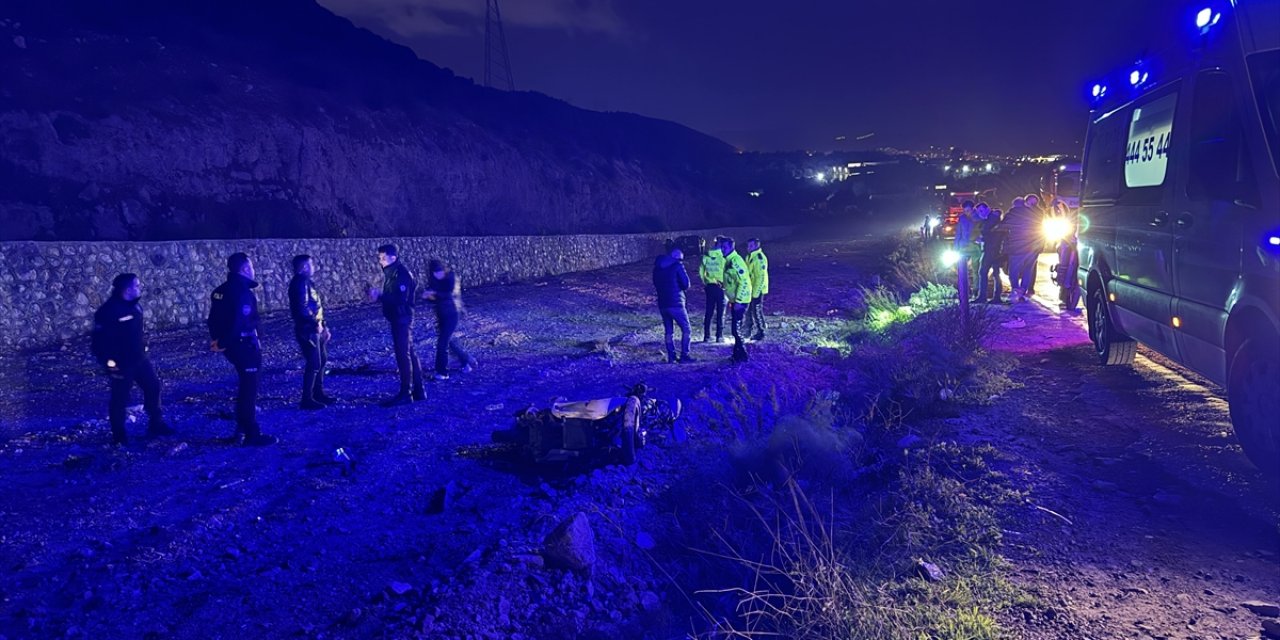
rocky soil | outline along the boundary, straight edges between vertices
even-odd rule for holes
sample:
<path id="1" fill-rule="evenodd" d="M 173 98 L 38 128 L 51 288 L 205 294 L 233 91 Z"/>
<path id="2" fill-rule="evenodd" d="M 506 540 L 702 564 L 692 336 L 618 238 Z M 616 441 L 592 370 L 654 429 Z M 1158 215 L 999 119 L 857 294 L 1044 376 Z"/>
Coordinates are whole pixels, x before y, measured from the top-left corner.
<path id="1" fill-rule="evenodd" d="M 481 367 L 431 385 L 427 402 L 387 411 L 374 403 L 393 388 L 390 344 L 375 308 L 336 308 L 329 390 L 345 402 L 316 414 L 293 409 L 300 370 L 284 318 L 267 321 L 262 423 L 283 442 L 267 449 L 236 449 L 217 440 L 230 432 L 230 369 L 195 331 L 155 335 L 153 354 L 166 384 L 167 412 L 180 435 L 118 450 L 106 447 L 105 381 L 89 366 L 84 346 L 0 358 L 0 636 L 7 638 L 90 637 L 186 637 L 673 638 L 710 629 L 709 617 L 733 612 L 734 600 L 704 589 L 737 586 L 710 531 L 744 531 L 718 500 L 740 482 L 730 461 L 740 444 L 769 434 L 775 423 L 848 386 L 851 369 L 838 348 L 858 301 L 855 287 L 883 268 L 884 240 L 866 238 L 775 243 L 769 341 L 753 346 L 749 364 L 729 366 L 724 346 L 697 345 L 697 364 L 663 365 L 646 264 L 469 291 L 465 336 Z M 1035 638 L 1244 638 L 1260 636 L 1280 589 L 1275 491 L 1244 460 L 1229 433 L 1221 394 L 1150 358 L 1129 370 L 1094 368 L 1076 323 L 1027 306 L 993 313 L 1019 315 L 1027 326 L 1005 331 L 991 347 L 1016 359 L 1014 387 L 996 397 L 913 422 L 905 447 L 987 447 L 1026 501 L 1000 511 L 1002 569 L 1024 594 L 999 610 L 1005 636 Z M 510 426 L 514 410 L 558 396 L 586 398 L 610 395 L 641 379 L 684 401 L 688 442 L 647 446 L 634 466 L 531 469 L 488 442 L 491 430 Z M 354 465 L 333 460 L 337 447 L 350 451 Z M 959 578 L 944 564 L 942 583 Z"/>

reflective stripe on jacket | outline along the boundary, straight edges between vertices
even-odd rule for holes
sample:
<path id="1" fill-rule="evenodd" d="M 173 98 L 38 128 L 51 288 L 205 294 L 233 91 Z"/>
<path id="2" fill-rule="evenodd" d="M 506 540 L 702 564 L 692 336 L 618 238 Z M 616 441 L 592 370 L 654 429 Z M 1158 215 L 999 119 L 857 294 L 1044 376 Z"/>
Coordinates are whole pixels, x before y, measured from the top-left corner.
<path id="1" fill-rule="evenodd" d="M 769 283 L 768 260 L 762 249 L 756 249 L 747 259 L 748 269 L 753 297 L 758 297 L 769 293 Z"/>
<path id="2" fill-rule="evenodd" d="M 726 264 L 724 272 L 724 288 L 728 301 L 743 304 L 749 303 L 752 298 L 752 288 L 745 260 L 736 252 L 731 252 L 726 258 Z"/>

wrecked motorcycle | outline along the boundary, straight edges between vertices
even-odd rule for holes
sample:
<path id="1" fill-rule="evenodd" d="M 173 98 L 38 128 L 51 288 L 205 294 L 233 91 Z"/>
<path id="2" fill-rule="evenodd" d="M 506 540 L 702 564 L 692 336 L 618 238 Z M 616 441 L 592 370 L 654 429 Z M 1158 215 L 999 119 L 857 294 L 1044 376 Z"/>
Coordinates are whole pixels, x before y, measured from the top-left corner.
<path id="1" fill-rule="evenodd" d="M 622 396 L 580 401 L 568 401 L 559 397 L 549 407 L 541 410 L 530 407 L 517 413 L 515 426 L 510 429 L 495 431 L 492 436 L 494 442 L 516 444 L 525 456 L 537 463 L 550 463 L 575 461 L 635 463 L 637 450 L 643 447 L 652 439 L 671 439 L 683 442 L 684 433 L 677 423 L 681 410 L 680 400 L 671 402 L 653 397 L 647 385 L 640 383 L 632 387 Z"/>

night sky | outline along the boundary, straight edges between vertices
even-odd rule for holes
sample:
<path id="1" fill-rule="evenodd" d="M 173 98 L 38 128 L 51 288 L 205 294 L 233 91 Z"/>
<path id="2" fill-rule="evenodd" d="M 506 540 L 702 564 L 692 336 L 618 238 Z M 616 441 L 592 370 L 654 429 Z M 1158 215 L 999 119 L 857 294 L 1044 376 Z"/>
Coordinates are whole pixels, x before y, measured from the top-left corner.
<path id="1" fill-rule="evenodd" d="M 589 109 L 630 112 L 677 121 L 749 150 L 854 149 L 881 146 L 920 148 L 935 145 L 998 153 L 1078 152 L 1087 117 L 1086 89 L 1097 76 L 1130 64 L 1145 49 L 1150 29 L 1168 22 L 1150 19 L 1150 8 L 1184 4 L 1184 0 L 956 1 L 922 0 L 503 0 L 502 8 L 517 89 L 540 91 Z M 483 0 L 320 0 L 321 4 L 363 26 L 412 48 L 422 57 L 465 77 L 483 78 Z M 858 143 L 854 138 L 871 133 L 876 135 Z"/>

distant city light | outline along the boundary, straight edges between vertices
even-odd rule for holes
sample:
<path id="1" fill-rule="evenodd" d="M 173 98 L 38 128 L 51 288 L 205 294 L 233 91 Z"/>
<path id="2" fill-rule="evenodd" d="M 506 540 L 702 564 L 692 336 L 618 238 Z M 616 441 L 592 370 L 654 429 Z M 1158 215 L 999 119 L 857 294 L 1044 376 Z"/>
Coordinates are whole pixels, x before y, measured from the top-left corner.
<path id="1" fill-rule="evenodd" d="M 1065 165 L 1060 165 L 1059 170 L 1060 171 L 1064 171 L 1067 169 L 1067 165 L 1063 164 Z"/>
<path id="2" fill-rule="evenodd" d="M 988 172 L 992 171 L 993 167 L 992 163 L 987 163 L 985 166 L 985 170 Z"/>
<path id="3" fill-rule="evenodd" d="M 971 169 L 969 165 L 964 165 L 962 168 L 962 172 L 967 173 L 971 171 Z"/>
<path id="4" fill-rule="evenodd" d="M 945 165 L 944 167 L 944 171 L 948 171 L 948 173 L 951 169 L 951 165 Z"/>
<path id="5" fill-rule="evenodd" d="M 815 175 L 815 180 L 819 182 L 824 182 L 826 177 L 824 172 L 820 172 Z"/>

